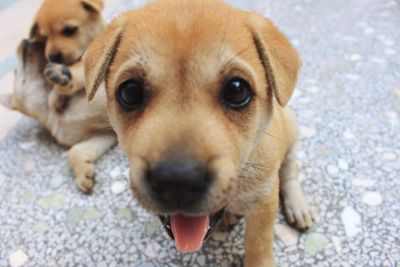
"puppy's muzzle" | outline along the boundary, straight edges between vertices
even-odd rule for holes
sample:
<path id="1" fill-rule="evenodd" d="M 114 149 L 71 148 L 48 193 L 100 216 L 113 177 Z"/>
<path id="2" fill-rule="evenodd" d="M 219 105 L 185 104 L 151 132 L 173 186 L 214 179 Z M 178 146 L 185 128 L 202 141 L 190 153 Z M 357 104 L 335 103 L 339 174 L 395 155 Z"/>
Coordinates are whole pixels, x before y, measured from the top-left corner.
<path id="1" fill-rule="evenodd" d="M 55 52 L 57 53 L 53 53 L 48 56 L 49 61 L 53 63 L 63 63 L 64 59 L 64 55 L 60 52 Z"/>
<path id="2" fill-rule="evenodd" d="M 166 213 L 175 212 L 179 212 L 192 213 L 197 211 L 207 193 L 211 184 L 212 176 L 210 171 L 196 160 L 183 159 L 181 160 L 172 160 L 164 161 L 152 167 L 147 171 L 146 180 L 153 196 L 153 198 Z"/>

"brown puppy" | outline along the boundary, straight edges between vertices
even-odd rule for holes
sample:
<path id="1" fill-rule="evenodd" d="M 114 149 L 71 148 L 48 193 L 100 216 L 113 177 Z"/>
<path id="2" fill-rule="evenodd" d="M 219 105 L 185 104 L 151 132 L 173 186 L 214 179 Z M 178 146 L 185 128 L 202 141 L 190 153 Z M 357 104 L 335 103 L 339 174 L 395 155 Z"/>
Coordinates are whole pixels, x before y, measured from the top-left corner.
<path id="1" fill-rule="evenodd" d="M 83 69 L 80 60 L 83 54 L 92 40 L 104 29 L 104 23 L 101 14 L 104 5 L 103 0 L 45 0 L 36 15 L 30 33 L 30 39 L 33 41 L 45 42 L 45 54 L 48 61 L 54 63 L 48 65 L 44 72 L 46 76 L 53 85 L 53 90 L 49 96 L 49 107 L 60 112 L 65 108 L 67 97 L 73 95 L 78 91 L 84 89 L 84 84 Z"/>
<path id="2" fill-rule="evenodd" d="M 92 99 L 101 85 L 105 87 L 110 121 L 117 134 L 121 146 L 130 160 L 130 178 L 132 191 L 143 206 L 161 217 L 169 233 L 173 235 L 178 249 L 184 252 L 192 252 L 200 248 L 209 228 L 215 225 L 215 219 L 225 211 L 245 215 L 246 225 L 245 241 L 246 255 L 246 267 L 275 266 L 272 252 L 274 224 L 281 192 L 287 217 L 290 222 L 303 229 L 312 226 L 313 215 L 302 192 L 299 181 L 295 147 L 298 133 L 294 117 L 286 106 L 293 92 L 301 62 L 297 53 L 283 34 L 268 20 L 257 14 L 238 10 L 217 0 L 161 0 L 152 2 L 140 10 L 128 12 L 115 19 L 107 29 L 92 43 L 84 57 L 87 95 Z"/>
<path id="3" fill-rule="evenodd" d="M 103 7 L 103 0 L 45 0 L 38 11 L 30 32 L 30 41 L 25 41 L 19 46 L 14 91 L 12 95 L 2 97 L 2 104 L 8 107 L 19 111 L 40 121 L 51 133 L 58 143 L 72 147 L 69 151 L 69 158 L 70 164 L 76 176 L 75 182 L 80 191 L 87 193 L 92 190 L 94 182 L 94 162 L 116 142 L 115 135 L 110 129 L 105 109 L 105 101 L 101 97 L 89 106 L 85 98 L 83 67 L 81 57 L 90 43 L 104 28 L 104 24 L 101 14 Z M 68 100 L 69 106 L 65 105 Z"/>
<path id="4" fill-rule="evenodd" d="M 15 71 L 15 77 L 13 94 L 0 97 L 0 102 L 5 106 L 11 109 L 17 110 L 41 122 L 52 134 L 58 143 L 71 147 L 68 153 L 69 162 L 76 176 L 75 182 L 77 187 L 83 192 L 87 193 L 91 191 L 94 181 L 94 162 L 109 149 L 116 141 L 115 135 L 110 128 L 105 108 L 106 100 L 104 95 L 99 94 L 93 102 L 88 104 L 84 90 L 70 97 L 70 106 L 64 110 L 63 114 L 54 111 L 47 106 L 47 100 L 52 90 L 52 85 L 47 81 L 43 75 L 44 68 L 47 63 L 44 53 L 44 44 L 40 42 L 33 42 L 25 40 L 19 46 L 17 55 L 18 59 L 18 63 Z"/>

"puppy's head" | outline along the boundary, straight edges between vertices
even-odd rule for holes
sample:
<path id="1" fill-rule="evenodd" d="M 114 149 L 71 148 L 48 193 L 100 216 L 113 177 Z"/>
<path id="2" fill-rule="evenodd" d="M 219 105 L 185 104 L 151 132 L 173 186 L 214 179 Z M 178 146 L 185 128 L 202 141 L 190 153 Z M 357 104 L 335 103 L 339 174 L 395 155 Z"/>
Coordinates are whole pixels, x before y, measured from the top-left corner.
<path id="1" fill-rule="evenodd" d="M 90 100 L 94 97 L 99 86 L 104 84 L 107 93 L 110 121 L 118 136 L 120 145 L 127 154 L 131 164 L 130 175 L 131 187 L 138 200 L 148 209 L 158 214 L 171 215 L 172 230 L 181 243 L 185 224 L 191 221 L 200 230 L 193 235 L 200 236 L 202 227 L 211 221 L 208 215 L 217 214 L 233 197 L 241 194 L 243 189 L 237 186 L 244 168 L 250 155 L 259 143 L 270 120 L 275 106 L 285 106 L 292 94 L 300 64 L 297 53 L 287 40 L 270 21 L 256 14 L 242 11 L 216 0 L 176 1 L 165 0 L 153 2 L 142 9 L 127 13 L 114 20 L 104 33 L 93 42 L 84 57 L 87 93 Z M 247 191 L 258 185 L 249 180 Z M 188 244 L 189 250 L 197 246 Z"/>
<path id="2" fill-rule="evenodd" d="M 103 0 L 45 0 L 38 12 L 36 16 L 32 27 L 30 31 L 30 40 L 41 41 L 46 43 L 45 54 L 48 61 L 53 62 L 66 64 L 68 65 L 75 62 L 80 59 L 83 54 L 92 40 L 102 31 L 104 26 L 101 14 L 103 7 Z"/>

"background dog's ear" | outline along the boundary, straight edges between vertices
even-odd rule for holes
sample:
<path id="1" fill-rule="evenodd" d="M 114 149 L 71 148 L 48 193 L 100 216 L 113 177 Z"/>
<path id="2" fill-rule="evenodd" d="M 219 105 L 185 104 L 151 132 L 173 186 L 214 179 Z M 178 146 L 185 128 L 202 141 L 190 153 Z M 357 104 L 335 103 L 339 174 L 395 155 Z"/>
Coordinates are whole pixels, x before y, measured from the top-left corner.
<path id="1" fill-rule="evenodd" d="M 40 36 L 39 27 L 37 22 L 34 22 L 30 30 L 29 35 L 29 40 L 34 41 L 38 41 L 40 40 Z"/>
<path id="2" fill-rule="evenodd" d="M 95 12 L 99 13 L 103 10 L 104 6 L 104 1 L 102 0 L 82 0 L 81 2 L 85 10 L 86 10 L 89 12 Z"/>
<path id="3" fill-rule="evenodd" d="M 37 22 L 35 21 L 32 26 L 30 30 L 29 37 L 29 41 L 33 43 L 43 43 L 43 45 L 46 41 L 46 38 L 40 34 L 40 28 Z"/>
<path id="4" fill-rule="evenodd" d="M 117 51 L 118 45 L 120 41 L 123 30 L 123 21 L 121 17 L 111 23 L 106 30 L 97 37 L 91 44 L 83 57 L 86 89 L 87 96 L 89 101 L 92 100 L 96 93 L 98 88 L 104 80 L 107 73 L 110 65 Z"/>
<path id="5" fill-rule="evenodd" d="M 9 94 L 5 95 L 0 95 L 0 104 L 1 104 L 5 107 L 12 110 L 16 110 L 16 106 L 14 104 L 13 100 L 13 96 L 12 94 Z"/>
<path id="6" fill-rule="evenodd" d="M 258 54 L 266 73 L 269 88 L 271 88 L 278 102 L 282 107 L 286 105 L 291 97 L 296 85 L 298 73 L 301 67 L 301 60 L 297 52 L 286 37 L 281 33 L 271 21 L 257 14 L 253 13 L 250 17 L 250 21 L 251 25 L 254 43 L 257 49 Z"/>

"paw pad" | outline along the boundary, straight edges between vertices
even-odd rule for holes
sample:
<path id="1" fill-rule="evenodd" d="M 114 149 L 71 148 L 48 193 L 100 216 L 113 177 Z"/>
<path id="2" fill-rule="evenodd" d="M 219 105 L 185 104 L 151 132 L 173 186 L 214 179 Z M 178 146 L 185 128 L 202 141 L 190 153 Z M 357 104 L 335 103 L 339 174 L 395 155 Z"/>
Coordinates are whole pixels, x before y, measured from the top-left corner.
<path id="1" fill-rule="evenodd" d="M 46 67 L 44 74 L 51 82 L 64 86 L 68 85 L 72 78 L 72 75 L 70 71 L 66 65 L 53 63 L 49 63 Z"/>

